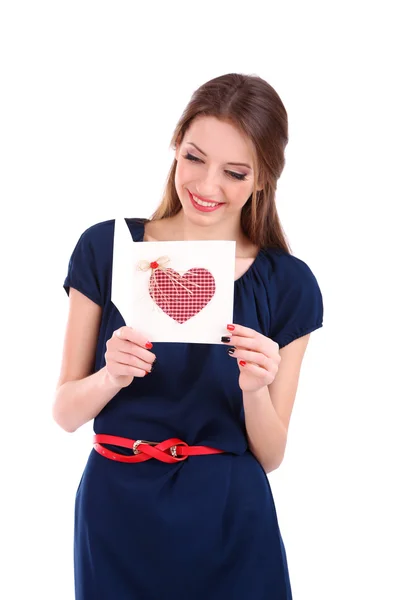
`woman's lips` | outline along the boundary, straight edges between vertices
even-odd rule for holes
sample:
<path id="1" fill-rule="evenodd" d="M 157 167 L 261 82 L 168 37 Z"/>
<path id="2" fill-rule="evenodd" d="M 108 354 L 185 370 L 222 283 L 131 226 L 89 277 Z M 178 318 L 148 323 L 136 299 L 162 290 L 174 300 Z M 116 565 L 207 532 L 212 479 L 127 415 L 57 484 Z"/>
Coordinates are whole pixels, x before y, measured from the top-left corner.
<path id="1" fill-rule="evenodd" d="M 212 212 L 216 210 L 221 206 L 224 204 L 220 203 L 213 207 L 208 207 L 202 206 L 196 202 L 196 201 L 190 191 L 188 190 L 189 195 L 192 203 L 194 207 L 198 210 L 202 212 Z"/>

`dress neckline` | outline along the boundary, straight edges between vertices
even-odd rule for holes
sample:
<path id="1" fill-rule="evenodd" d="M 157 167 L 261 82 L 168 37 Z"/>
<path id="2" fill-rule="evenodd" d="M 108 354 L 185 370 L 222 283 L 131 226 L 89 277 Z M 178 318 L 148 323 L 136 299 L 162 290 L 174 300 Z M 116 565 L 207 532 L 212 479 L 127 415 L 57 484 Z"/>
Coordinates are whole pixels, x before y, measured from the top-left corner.
<path id="1" fill-rule="evenodd" d="M 128 223 L 129 222 L 133 222 L 138 224 L 139 228 L 136 235 L 133 236 L 135 241 L 145 242 L 144 238 L 145 230 L 145 223 L 150 222 L 150 219 L 140 218 L 127 218 L 124 220 Z M 248 268 L 239 278 L 234 280 L 235 285 L 241 282 L 251 274 L 262 255 L 263 251 L 264 250 L 260 249 L 257 254 L 250 266 Z"/>

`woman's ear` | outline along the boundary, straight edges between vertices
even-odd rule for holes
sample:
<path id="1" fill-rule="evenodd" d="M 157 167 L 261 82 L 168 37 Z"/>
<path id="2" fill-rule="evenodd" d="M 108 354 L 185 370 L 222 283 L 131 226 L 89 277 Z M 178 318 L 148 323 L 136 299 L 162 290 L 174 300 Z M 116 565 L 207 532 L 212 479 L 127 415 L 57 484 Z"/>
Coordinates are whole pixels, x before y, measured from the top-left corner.
<path id="1" fill-rule="evenodd" d="M 180 147 L 180 146 L 177 142 L 176 146 L 175 155 L 175 159 L 178 160 L 179 151 Z"/>
<path id="2" fill-rule="evenodd" d="M 175 144 L 175 159 L 178 160 L 179 153 L 182 141 L 182 134 L 180 133 L 177 137 Z"/>

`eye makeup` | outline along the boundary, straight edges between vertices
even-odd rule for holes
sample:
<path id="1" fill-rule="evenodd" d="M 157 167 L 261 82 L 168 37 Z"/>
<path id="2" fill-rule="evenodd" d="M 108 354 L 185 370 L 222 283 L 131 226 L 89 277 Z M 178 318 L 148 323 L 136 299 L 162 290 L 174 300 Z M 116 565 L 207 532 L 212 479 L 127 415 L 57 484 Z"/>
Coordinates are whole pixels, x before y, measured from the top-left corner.
<path id="1" fill-rule="evenodd" d="M 230 171 L 226 171 L 229 175 L 232 178 L 239 181 L 243 181 L 246 180 L 247 175 L 237 173 Z M 192 162 L 197 162 L 202 163 L 204 162 L 200 159 L 188 153 L 187 152 L 185 156 L 184 154 L 184 158 Z"/>

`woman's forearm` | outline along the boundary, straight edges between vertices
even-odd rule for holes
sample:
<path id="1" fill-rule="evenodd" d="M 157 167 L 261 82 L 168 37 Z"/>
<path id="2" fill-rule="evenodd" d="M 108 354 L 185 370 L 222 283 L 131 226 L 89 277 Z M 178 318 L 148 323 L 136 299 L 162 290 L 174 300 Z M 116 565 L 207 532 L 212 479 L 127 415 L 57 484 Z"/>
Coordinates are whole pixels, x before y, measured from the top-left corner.
<path id="1" fill-rule="evenodd" d="M 245 421 L 249 445 L 249 448 L 263 467 L 267 473 L 278 468 L 283 459 L 285 451 L 287 439 L 287 431 L 277 414 L 272 403 L 269 392 L 268 385 L 256 392 L 243 392 L 243 398 Z"/>
<path id="2" fill-rule="evenodd" d="M 91 375 L 79 380 L 68 381 L 57 388 L 52 410 L 53 419 L 66 431 L 71 433 L 77 430 L 82 425 L 96 417 L 108 402 L 122 389 L 109 379 L 106 367 L 103 368 Z"/>

